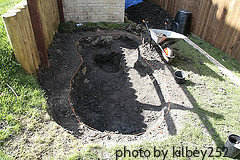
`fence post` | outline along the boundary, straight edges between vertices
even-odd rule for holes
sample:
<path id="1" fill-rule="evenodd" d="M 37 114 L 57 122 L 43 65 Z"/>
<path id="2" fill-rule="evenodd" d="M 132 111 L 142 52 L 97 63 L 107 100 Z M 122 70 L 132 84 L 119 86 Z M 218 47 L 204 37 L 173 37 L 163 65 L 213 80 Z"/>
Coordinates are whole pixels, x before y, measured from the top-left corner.
<path id="1" fill-rule="evenodd" d="M 39 10 L 37 2 L 37 0 L 27 0 L 29 8 L 29 11 L 31 19 L 33 29 L 36 41 L 37 47 L 38 49 L 41 62 L 41 66 L 47 68 L 49 67 L 49 63 L 47 51 L 47 47 L 44 40 L 45 39 L 44 36 L 43 32 L 42 23 L 40 17 Z"/>
<path id="2" fill-rule="evenodd" d="M 60 22 L 62 23 L 66 22 L 65 21 L 63 10 L 63 7 L 62 0 L 57 0 L 59 13 L 60 18 Z"/>

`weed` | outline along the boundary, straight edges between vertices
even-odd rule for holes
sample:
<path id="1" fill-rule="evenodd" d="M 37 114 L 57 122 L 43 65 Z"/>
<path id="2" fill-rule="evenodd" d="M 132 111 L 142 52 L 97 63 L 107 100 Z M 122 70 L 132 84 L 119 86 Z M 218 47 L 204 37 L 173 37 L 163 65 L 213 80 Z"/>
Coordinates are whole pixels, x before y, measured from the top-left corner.
<path id="1" fill-rule="evenodd" d="M 59 30 L 65 32 L 69 33 L 73 33 L 77 28 L 77 23 L 75 22 L 69 21 L 71 22 L 60 23 L 59 26 Z"/>

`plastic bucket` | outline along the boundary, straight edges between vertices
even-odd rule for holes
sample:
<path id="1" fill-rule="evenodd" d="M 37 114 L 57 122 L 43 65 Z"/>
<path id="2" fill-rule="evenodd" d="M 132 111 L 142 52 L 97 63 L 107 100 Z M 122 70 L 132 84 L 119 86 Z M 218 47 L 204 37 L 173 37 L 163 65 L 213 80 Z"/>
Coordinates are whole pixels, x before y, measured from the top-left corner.
<path id="1" fill-rule="evenodd" d="M 229 135 L 226 144 L 225 142 L 225 147 L 229 149 L 228 150 L 226 154 L 227 157 L 232 158 L 238 158 L 236 159 L 240 158 L 240 136 L 234 134 L 230 134 L 232 135 Z"/>
<path id="2" fill-rule="evenodd" d="M 182 71 L 175 71 L 174 74 L 175 79 L 178 84 L 183 84 L 185 82 L 186 74 Z"/>

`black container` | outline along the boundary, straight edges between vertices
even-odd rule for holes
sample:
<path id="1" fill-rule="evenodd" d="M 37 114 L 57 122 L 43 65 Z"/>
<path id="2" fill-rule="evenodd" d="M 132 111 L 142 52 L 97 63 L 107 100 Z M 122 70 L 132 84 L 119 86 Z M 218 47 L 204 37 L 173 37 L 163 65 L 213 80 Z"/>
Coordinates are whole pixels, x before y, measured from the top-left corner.
<path id="1" fill-rule="evenodd" d="M 191 12 L 189 12 L 185 10 L 179 10 L 176 15 L 175 17 L 175 21 L 178 22 L 191 22 L 191 18 L 192 18 Z"/>
<path id="2" fill-rule="evenodd" d="M 179 33 L 186 35 L 188 35 L 190 33 L 191 25 L 192 17 L 191 12 L 189 12 L 185 10 L 181 10 L 177 12 L 175 19 L 172 26 L 172 30 Z"/>
<path id="3" fill-rule="evenodd" d="M 183 84 L 185 82 L 186 74 L 182 71 L 175 71 L 174 74 L 175 79 L 178 84 Z"/>
<path id="4" fill-rule="evenodd" d="M 240 148 L 235 146 L 237 145 L 236 144 L 240 143 L 240 136 L 234 134 L 230 134 L 232 135 L 229 135 L 226 144 L 225 142 L 225 147 L 229 149 L 228 150 L 226 153 L 226 156 L 230 158 L 239 159 L 240 159 Z"/>
<path id="5" fill-rule="evenodd" d="M 177 31 L 181 28 L 180 27 L 179 23 L 178 23 L 174 21 L 173 20 L 172 26 L 172 30 L 176 32 L 179 32 Z"/>
<path id="6" fill-rule="evenodd" d="M 172 25 L 172 30 L 179 33 L 186 35 L 188 35 L 190 32 L 190 28 L 182 29 L 179 23 L 175 22 L 173 22 Z"/>
<path id="7" fill-rule="evenodd" d="M 176 22 L 179 24 L 180 28 L 185 29 L 189 29 L 190 31 L 191 26 L 191 22 Z M 184 27 L 183 28 L 183 26 L 184 26 Z"/>

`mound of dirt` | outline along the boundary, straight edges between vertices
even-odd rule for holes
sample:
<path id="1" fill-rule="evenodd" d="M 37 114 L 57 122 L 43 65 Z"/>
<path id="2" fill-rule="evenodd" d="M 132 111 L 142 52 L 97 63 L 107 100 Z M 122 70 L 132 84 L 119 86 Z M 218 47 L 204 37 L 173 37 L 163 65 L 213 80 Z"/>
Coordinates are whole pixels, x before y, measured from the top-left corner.
<path id="1" fill-rule="evenodd" d="M 168 29 L 171 26 L 173 19 L 169 13 L 158 5 L 152 4 L 148 2 L 143 2 L 136 5 L 130 6 L 126 11 L 126 15 L 128 19 L 136 23 L 141 24 L 142 24 L 142 20 L 147 20 L 150 28 L 160 29 L 164 29 L 165 27 L 165 22 L 168 18 Z"/>

